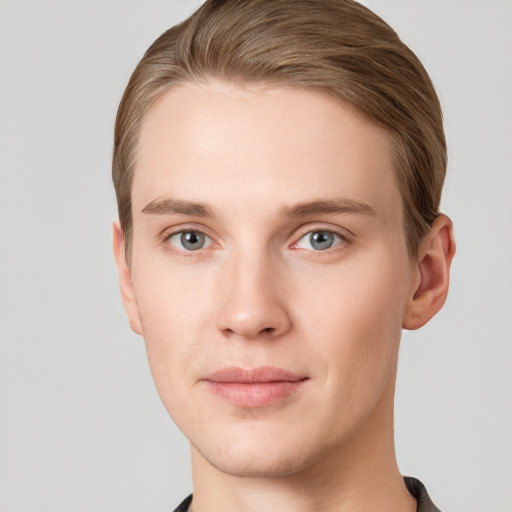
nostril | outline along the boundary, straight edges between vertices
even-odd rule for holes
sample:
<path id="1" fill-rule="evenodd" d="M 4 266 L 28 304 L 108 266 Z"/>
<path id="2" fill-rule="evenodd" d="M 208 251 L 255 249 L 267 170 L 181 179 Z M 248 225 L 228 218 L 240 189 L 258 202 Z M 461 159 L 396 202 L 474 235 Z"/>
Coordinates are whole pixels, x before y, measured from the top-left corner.
<path id="1" fill-rule="evenodd" d="M 270 293 L 263 293 L 260 286 L 255 293 L 253 285 L 247 290 L 247 281 L 244 286 L 230 291 L 226 301 L 220 305 L 216 320 L 217 328 L 222 332 L 224 337 L 230 338 L 234 336 L 250 340 L 260 338 L 268 340 L 287 332 L 290 326 L 290 319 L 286 308 L 278 303 Z"/>
<path id="2" fill-rule="evenodd" d="M 227 328 L 223 330 L 225 336 L 230 337 L 242 333 L 242 336 L 248 339 L 254 339 L 260 337 L 264 338 L 273 336 L 278 329 L 272 327 L 268 327 L 259 330 L 255 329 L 252 334 L 248 332 L 231 328 Z"/>

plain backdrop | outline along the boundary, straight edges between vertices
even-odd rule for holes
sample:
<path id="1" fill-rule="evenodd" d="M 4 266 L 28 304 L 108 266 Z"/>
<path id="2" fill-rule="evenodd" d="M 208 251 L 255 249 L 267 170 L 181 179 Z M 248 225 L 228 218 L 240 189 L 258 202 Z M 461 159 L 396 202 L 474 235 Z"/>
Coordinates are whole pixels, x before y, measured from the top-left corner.
<path id="1" fill-rule="evenodd" d="M 192 12 L 200 2 L 178 0 L 0 0 L 0 511 L 5 512 L 100 512 L 171 511 L 191 490 L 187 442 L 168 417 L 153 386 L 142 340 L 130 332 L 119 297 L 111 247 L 111 223 L 117 213 L 110 178 L 110 163 L 114 117 L 125 84 L 144 51 L 159 34 Z M 402 472 L 422 478 L 438 506 L 446 512 L 512 512 L 512 2 L 508 0 L 477 1 L 441 0 L 366 0 L 366 4 L 388 21 L 422 60 L 432 76 L 444 108 L 449 149 L 449 169 L 442 209 L 454 220 L 459 251 L 454 262 L 450 295 L 444 310 L 423 330 L 404 333 L 396 400 L 397 453 Z"/>

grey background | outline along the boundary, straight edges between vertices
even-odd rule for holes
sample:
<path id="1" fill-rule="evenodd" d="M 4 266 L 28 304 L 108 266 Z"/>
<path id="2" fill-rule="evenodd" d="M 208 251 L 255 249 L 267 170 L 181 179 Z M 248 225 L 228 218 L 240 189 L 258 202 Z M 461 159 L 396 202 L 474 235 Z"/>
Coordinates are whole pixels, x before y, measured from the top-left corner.
<path id="1" fill-rule="evenodd" d="M 128 76 L 145 49 L 163 31 L 193 11 L 200 1 L 4 0 L 0 2 L 0 508 L 1 512 L 170 511 L 191 489 L 187 442 L 168 418 L 154 390 L 141 339 L 131 333 L 121 307 L 111 251 L 111 222 L 117 214 L 109 174 L 114 115 Z M 443 209 L 454 220 L 458 245 L 449 299 L 443 311 L 422 331 L 404 333 L 398 382 L 396 426 L 398 460 L 403 473 L 421 477 L 441 510 L 456 512 L 512 512 L 512 1 L 403 0 L 366 0 L 367 4 L 386 19 L 422 59 L 437 87 L 444 108 L 450 160 Z"/>

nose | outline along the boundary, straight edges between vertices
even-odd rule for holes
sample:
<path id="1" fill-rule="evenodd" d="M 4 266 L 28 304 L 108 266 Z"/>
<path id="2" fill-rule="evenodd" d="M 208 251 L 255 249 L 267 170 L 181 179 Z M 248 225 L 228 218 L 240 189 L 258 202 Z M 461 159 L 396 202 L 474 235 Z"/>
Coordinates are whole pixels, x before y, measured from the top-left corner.
<path id="1" fill-rule="evenodd" d="M 218 327 L 226 337 L 238 338 L 247 340 L 262 339 L 274 339 L 288 332 L 291 326 L 291 320 L 286 302 L 286 282 L 277 262 L 273 261 L 270 256 L 261 254 L 257 256 L 242 257 L 244 255 L 233 255 L 225 264 L 220 277 L 221 282 L 218 288 L 220 300 L 217 321 Z"/>

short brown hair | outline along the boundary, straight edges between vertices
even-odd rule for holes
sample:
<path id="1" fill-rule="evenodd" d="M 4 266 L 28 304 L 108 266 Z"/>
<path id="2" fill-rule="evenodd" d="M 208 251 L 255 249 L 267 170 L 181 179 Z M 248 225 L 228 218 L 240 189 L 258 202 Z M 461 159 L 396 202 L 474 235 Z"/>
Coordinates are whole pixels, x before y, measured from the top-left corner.
<path id="1" fill-rule="evenodd" d="M 142 123 L 150 107 L 164 92 L 183 82 L 205 82 L 213 78 L 236 83 L 268 83 L 321 91 L 350 104 L 387 129 L 394 139 L 394 154 L 397 182 L 403 202 L 406 238 L 410 255 L 415 256 L 422 238 L 427 234 L 437 215 L 447 164 L 446 147 L 440 104 L 429 76 L 417 57 L 385 22 L 367 8 L 352 0 L 207 0 L 191 17 L 163 33 L 149 48 L 133 72 L 120 104 L 116 120 L 112 174 L 117 196 L 120 221 L 124 236 L 126 255 L 130 259 L 132 231 L 131 189 L 136 161 L 137 145 Z"/>

